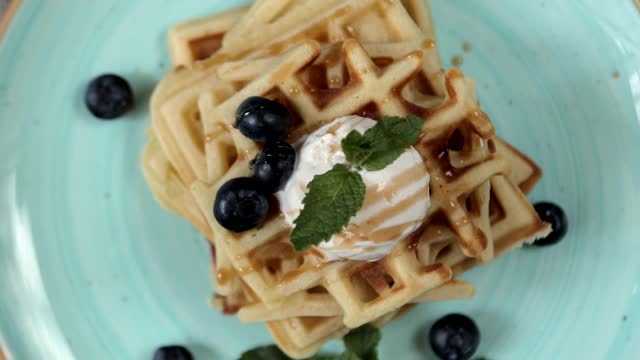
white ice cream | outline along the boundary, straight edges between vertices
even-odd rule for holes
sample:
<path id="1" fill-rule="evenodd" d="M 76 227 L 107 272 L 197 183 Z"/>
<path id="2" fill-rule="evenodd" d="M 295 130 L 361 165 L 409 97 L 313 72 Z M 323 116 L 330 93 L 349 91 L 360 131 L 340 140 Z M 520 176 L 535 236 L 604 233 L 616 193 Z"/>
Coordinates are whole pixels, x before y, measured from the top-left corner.
<path id="1" fill-rule="evenodd" d="M 363 260 L 376 260 L 382 258 L 391 252 L 395 245 L 417 229 L 426 216 L 430 204 L 429 195 L 429 175 L 419 153 L 411 146 L 393 163 L 382 170 L 373 172 L 359 171 L 367 188 L 364 205 L 351 220 L 350 225 L 342 232 L 333 236 L 329 241 L 323 242 L 316 247 L 325 255 L 326 262 L 340 259 Z M 307 186 L 315 176 L 327 172 L 337 164 L 348 164 L 340 143 L 353 129 L 363 133 L 375 124 L 375 120 L 354 116 L 339 118 L 308 136 L 302 145 L 298 144 L 297 162 L 292 176 L 284 189 L 276 194 L 287 222 L 293 227 L 293 223 L 301 211 L 303 200 L 307 191 Z"/>

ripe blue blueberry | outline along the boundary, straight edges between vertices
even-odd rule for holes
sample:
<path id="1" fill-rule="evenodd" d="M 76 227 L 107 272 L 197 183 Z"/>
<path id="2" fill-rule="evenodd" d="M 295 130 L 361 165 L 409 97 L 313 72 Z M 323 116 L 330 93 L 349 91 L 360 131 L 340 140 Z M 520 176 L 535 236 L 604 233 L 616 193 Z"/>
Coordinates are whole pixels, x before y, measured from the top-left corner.
<path id="1" fill-rule="evenodd" d="M 112 74 L 106 74 L 93 79 L 86 90 L 85 99 L 86 106 L 92 114 L 98 118 L 107 120 L 114 119 L 123 115 L 133 107 L 134 99 L 133 92 L 128 82 L 120 76 Z"/>
<path id="2" fill-rule="evenodd" d="M 230 180 L 226 183 L 218 190 L 214 203 L 213 212 L 216 219 L 220 225 L 229 230 L 235 232 L 243 232 L 255 228 L 263 222 L 269 210 L 269 202 L 267 194 L 260 188 L 256 180 L 252 178 L 243 177 Z"/>
<path id="3" fill-rule="evenodd" d="M 282 138 L 287 134 L 291 122 L 289 113 L 286 107 L 275 101 L 261 97 L 253 96 L 243 101 L 237 110 L 236 117 L 236 128 L 245 136 L 255 141 L 265 142 L 278 140 Z"/>

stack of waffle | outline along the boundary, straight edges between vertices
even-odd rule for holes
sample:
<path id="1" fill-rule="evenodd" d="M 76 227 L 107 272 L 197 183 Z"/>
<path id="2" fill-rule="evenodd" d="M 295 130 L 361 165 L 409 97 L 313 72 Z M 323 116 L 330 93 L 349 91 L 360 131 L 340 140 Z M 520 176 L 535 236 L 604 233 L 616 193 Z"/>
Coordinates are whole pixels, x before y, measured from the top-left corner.
<path id="1" fill-rule="evenodd" d="M 142 164 L 149 186 L 160 203 L 197 227 L 212 243 L 215 296 L 212 303 L 225 313 L 235 313 L 244 322 L 264 322 L 278 345 L 293 358 L 312 356 L 325 341 L 343 336 L 350 329 L 370 322 L 380 325 L 404 313 L 417 303 L 470 297 L 474 292 L 473 285 L 455 278 L 461 273 L 550 232 L 550 226 L 542 222 L 525 196 L 541 177 L 541 171 L 531 160 L 496 135 L 491 121 L 478 105 L 473 81 L 456 69 L 444 71 L 438 52 L 430 10 L 423 0 L 258 0 L 254 5 L 178 24 L 169 33 L 170 50 L 175 70 L 158 84 L 151 102 L 152 122 Z M 291 229 L 278 211 L 274 211 L 260 228 L 235 234 L 218 225 L 211 212 L 217 189 L 229 179 L 250 175 L 249 164 L 259 150 L 259 145 L 241 135 L 234 127 L 236 108 L 249 96 L 262 96 L 277 100 L 291 111 L 293 122 L 288 141 L 293 142 L 338 117 L 355 114 L 375 119 L 383 115 L 418 115 L 424 119 L 423 134 L 415 147 L 420 153 L 431 176 L 430 189 L 432 205 L 422 226 L 381 260 L 375 262 L 341 261 L 325 263 L 312 251 L 297 253 L 288 239 Z"/>

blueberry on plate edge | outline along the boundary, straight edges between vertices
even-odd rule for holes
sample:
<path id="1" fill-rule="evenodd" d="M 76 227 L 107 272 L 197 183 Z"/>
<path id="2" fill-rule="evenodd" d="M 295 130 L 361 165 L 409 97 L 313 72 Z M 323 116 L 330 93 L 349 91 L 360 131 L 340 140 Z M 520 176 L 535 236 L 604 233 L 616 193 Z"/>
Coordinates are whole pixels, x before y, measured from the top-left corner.
<path id="1" fill-rule="evenodd" d="M 255 141 L 265 142 L 274 141 L 281 139 L 286 135 L 289 129 L 291 121 L 289 112 L 287 108 L 278 102 L 263 97 L 253 96 L 243 101 L 238 108 L 236 114 L 236 128 L 245 136 Z"/>
<path id="2" fill-rule="evenodd" d="M 182 346 L 178 345 L 171 345 L 167 346 L 164 346 L 157 349 L 153 356 L 153 360 L 193 360 L 193 357 L 189 350 Z"/>
<path id="3" fill-rule="evenodd" d="M 267 195 L 260 187 L 256 179 L 245 177 L 228 180 L 218 191 L 215 198 L 213 210 L 214 216 L 220 225 L 229 230 L 235 232 L 243 232 L 255 228 L 263 222 L 269 210 L 269 200 Z"/>
<path id="4" fill-rule="evenodd" d="M 536 240 L 532 245 L 537 246 L 547 246 L 555 244 L 561 241 L 567 233 L 568 229 L 568 221 L 564 210 L 559 206 L 550 202 L 539 202 L 533 205 L 535 209 L 542 221 L 550 223 L 552 227 L 552 232 L 544 238 Z"/>
<path id="5" fill-rule="evenodd" d="M 432 349 L 439 358 L 445 360 L 469 360 L 474 354 L 479 347 L 480 339 L 480 333 L 478 328 L 474 321 L 465 315 L 461 314 L 449 314 L 436 321 L 432 326 L 429 333 L 429 341 Z"/>
<path id="6" fill-rule="evenodd" d="M 133 108 L 134 100 L 133 92 L 128 82 L 123 78 L 114 74 L 105 74 L 97 77 L 90 82 L 85 94 L 85 103 L 89 111 L 96 117 L 100 119 L 108 120 L 118 118 Z"/>

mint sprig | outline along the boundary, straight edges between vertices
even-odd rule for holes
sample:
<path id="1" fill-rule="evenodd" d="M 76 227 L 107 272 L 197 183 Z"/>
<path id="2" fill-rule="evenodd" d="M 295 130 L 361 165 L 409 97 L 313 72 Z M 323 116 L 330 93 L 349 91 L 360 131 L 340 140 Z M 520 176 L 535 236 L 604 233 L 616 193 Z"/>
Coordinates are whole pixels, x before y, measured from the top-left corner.
<path id="1" fill-rule="evenodd" d="M 329 354 L 318 354 L 306 360 L 377 360 L 378 356 L 377 347 L 381 338 L 380 330 L 377 327 L 367 324 L 353 330 L 345 336 L 344 340 L 346 349 L 341 355 Z M 291 360 L 288 356 L 281 351 L 278 347 L 274 345 L 264 346 L 253 349 L 242 354 L 239 360 Z"/>
<path id="2" fill-rule="evenodd" d="M 242 354 L 239 360 L 290 360 L 290 358 L 280 350 L 277 346 L 273 345 L 263 346 L 255 348 Z"/>
<path id="3" fill-rule="evenodd" d="M 297 219 L 294 221 L 295 227 L 291 235 L 292 242 L 296 250 L 300 251 L 328 239 L 334 234 L 341 231 L 348 223 L 351 218 L 361 207 L 364 201 L 366 189 L 365 185 L 361 177 L 357 172 L 351 171 L 347 165 L 337 164 L 329 171 L 321 175 L 315 176 L 309 185 L 309 191 L 303 201 L 304 207 Z"/>
<path id="4" fill-rule="evenodd" d="M 342 141 L 342 148 L 351 167 L 341 164 L 336 165 L 333 169 L 323 174 L 315 176 L 309 185 L 309 190 L 303 201 L 303 208 L 298 218 L 294 221 L 295 227 L 291 235 L 291 240 L 296 250 L 300 251 L 329 239 L 344 228 L 363 205 L 366 191 L 366 187 L 360 175 L 354 170 L 363 168 L 369 171 L 375 171 L 382 170 L 400 157 L 407 148 L 415 144 L 419 138 L 424 120 L 411 114 L 408 118 L 394 117 L 384 117 L 362 134 L 355 130 L 350 132 Z"/>
<path id="5" fill-rule="evenodd" d="M 356 167 L 361 167 L 369 171 L 374 171 L 381 170 L 391 164 L 410 146 L 414 145 L 418 139 L 422 130 L 423 120 L 415 115 L 411 115 L 406 118 L 396 117 L 384 117 L 374 126 L 367 130 L 362 134 L 356 131 L 350 132 L 347 137 L 342 140 L 342 148 L 349 163 Z"/>
<path id="6" fill-rule="evenodd" d="M 356 354 L 361 360 L 377 360 L 377 347 L 380 342 L 381 336 L 379 329 L 372 325 L 367 324 L 353 330 L 344 337 L 345 348 L 350 351 Z"/>
<path id="7" fill-rule="evenodd" d="M 337 360 L 361 360 L 361 359 L 358 355 L 351 351 L 347 350 L 344 353 L 334 359 Z"/>
<path id="8" fill-rule="evenodd" d="M 288 356 L 281 351 L 276 345 L 269 345 L 255 348 L 242 354 L 239 360 L 292 360 Z M 334 360 L 338 359 L 338 355 L 318 354 L 305 360 Z"/>

